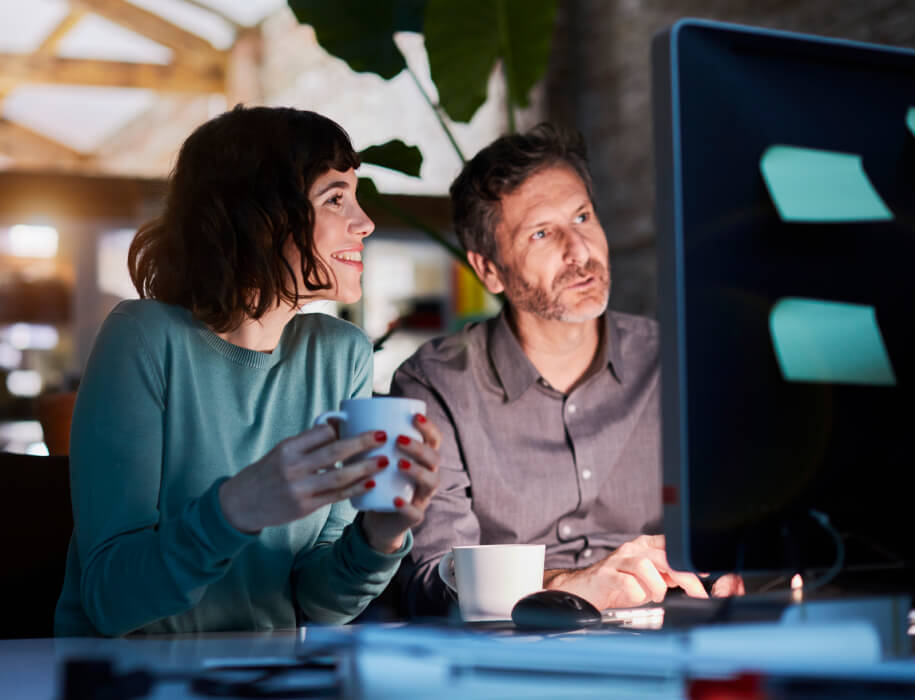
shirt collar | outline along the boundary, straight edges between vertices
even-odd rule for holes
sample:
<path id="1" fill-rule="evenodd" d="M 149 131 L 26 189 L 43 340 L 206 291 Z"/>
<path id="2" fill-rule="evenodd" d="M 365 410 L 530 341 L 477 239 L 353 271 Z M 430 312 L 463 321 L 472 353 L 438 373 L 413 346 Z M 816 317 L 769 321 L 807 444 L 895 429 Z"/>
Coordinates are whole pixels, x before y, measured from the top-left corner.
<path id="1" fill-rule="evenodd" d="M 540 379 L 539 373 L 524 352 L 519 341 L 512 330 L 507 317 L 507 306 L 503 306 L 502 310 L 490 325 L 488 335 L 488 352 L 498 378 L 505 392 L 508 401 L 513 401 L 519 397 L 533 384 Z M 604 314 L 605 331 L 602 340 L 605 361 L 604 366 L 608 366 L 618 381 L 623 382 L 622 354 L 620 349 L 619 340 L 620 333 L 612 313 L 608 310 Z"/>

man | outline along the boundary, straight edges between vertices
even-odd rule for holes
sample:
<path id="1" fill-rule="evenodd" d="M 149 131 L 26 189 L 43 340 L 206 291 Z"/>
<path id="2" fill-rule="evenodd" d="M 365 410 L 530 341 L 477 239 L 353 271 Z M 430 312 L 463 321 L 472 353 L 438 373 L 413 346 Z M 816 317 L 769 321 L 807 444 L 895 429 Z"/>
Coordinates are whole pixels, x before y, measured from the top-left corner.
<path id="1" fill-rule="evenodd" d="M 451 187 L 455 228 L 471 266 L 490 292 L 504 294 L 506 305 L 496 318 L 469 326 L 456 335 L 425 343 L 395 374 L 391 393 L 424 399 L 430 418 L 443 428 L 441 485 L 427 511 L 425 522 L 414 532 L 414 548 L 399 575 L 409 615 L 445 613 L 452 601 L 436 570 L 439 559 L 454 545 L 498 543 L 546 543 L 544 586 L 578 593 L 602 609 L 662 600 L 669 587 L 681 586 L 689 595 L 706 597 L 705 587 L 693 574 L 672 571 L 666 560 L 660 526 L 659 358 L 657 324 L 652 320 L 607 310 L 610 276 L 607 240 L 595 213 L 583 139 L 543 124 L 525 134 L 499 138 L 468 163 Z"/>

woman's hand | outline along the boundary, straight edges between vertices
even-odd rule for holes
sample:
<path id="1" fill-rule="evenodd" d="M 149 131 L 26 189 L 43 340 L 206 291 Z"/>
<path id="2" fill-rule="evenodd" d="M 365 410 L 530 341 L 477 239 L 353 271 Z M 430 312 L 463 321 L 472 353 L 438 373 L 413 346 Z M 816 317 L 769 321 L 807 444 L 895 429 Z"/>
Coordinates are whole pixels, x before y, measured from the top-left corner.
<path id="1" fill-rule="evenodd" d="M 423 437 L 423 443 L 402 435 L 397 438 L 397 447 L 405 456 L 389 468 L 397 468 L 414 482 L 414 496 L 408 504 L 398 497 L 393 504 L 398 508 L 396 512 L 366 512 L 362 521 L 364 535 L 371 546 L 378 551 L 392 553 L 400 549 L 407 529 L 422 522 L 427 507 L 438 485 L 440 478 L 439 467 L 440 457 L 438 452 L 441 442 L 441 433 L 425 416 L 418 414 L 414 417 L 414 425 Z"/>
<path id="2" fill-rule="evenodd" d="M 333 466 L 355 455 L 375 448 L 387 440 L 383 431 L 368 432 L 352 438 L 339 439 L 332 425 L 322 424 L 281 442 L 265 456 L 222 484 L 219 491 L 220 504 L 227 520 L 241 532 L 255 533 L 268 526 L 281 525 L 304 517 L 326 505 L 359 495 L 375 485 L 372 476 L 382 468 L 396 468 L 396 464 L 388 466 L 386 458 L 373 457 L 337 468 Z"/>

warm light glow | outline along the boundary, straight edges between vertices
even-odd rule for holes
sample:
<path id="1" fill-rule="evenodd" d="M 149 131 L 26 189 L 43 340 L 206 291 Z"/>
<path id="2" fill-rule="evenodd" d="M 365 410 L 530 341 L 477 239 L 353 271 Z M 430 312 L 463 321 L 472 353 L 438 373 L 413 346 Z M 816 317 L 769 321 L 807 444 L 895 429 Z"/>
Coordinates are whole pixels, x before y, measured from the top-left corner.
<path id="1" fill-rule="evenodd" d="M 59 237 L 56 228 L 49 226 L 23 225 L 15 225 L 9 229 L 6 245 L 6 252 L 14 256 L 30 258 L 52 258 L 57 255 Z"/>
<path id="2" fill-rule="evenodd" d="M 18 323 L 7 328 L 2 336 L 16 349 L 21 350 L 32 349 L 47 350 L 55 348 L 59 341 L 59 334 L 54 326 L 38 324 Z"/>
<path id="3" fill-rule="evenodd" d="M 22 352 L 8 343 L 4 342 L 0 342 L 0 368 L 9 369 L 16 369 L 22 364 Z"/>
<path id="4" fill-rule="evenodd" d="M 792 595 L 792 600 L 799 602 L 803 599 L 803 586 L 804 584 L 801 575 L 796 573 L 791 579 L 790 584 Z"/>
<path id="5" fill-rule="evenodd" d="M 41 393 L 42 385 L 42 379 L 39 372 L 32 370 L 17 370 L 9 373 L 7 377 L 6 383 L 9 393 L 15 396 L 28 397 L 34 397 Z"/>

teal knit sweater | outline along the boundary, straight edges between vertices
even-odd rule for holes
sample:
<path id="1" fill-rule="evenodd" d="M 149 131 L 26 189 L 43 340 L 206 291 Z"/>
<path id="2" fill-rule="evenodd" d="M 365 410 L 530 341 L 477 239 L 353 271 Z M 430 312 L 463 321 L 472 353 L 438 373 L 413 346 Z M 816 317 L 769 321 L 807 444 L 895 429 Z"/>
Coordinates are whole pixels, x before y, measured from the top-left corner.
<path id="1" fill-rule="evenodd" d="M 222 340 L 182 308 L 147 300 L 122 302 L 112 311 L 100 330 L 80 386 L 71 429 L 71 484 L 75 526 L 68 556 L 64 588 L 56 610 L 55 633 L 60 636 L 287 629 L 300 620 L 339 624 L 355 617 L 386 585 L 413 541 L 409 535 L 401 551 L 389 556 L 373 550 L 366 542 L 348 502 L 335 503 L 289 525 L 266 528 L 257 535 L 242 534 L 225 520 L 218 499 L 218 485 L 270 451 L 278 442 L 309 428 L 318 414 L 338 407 L 342 398 L 371 395 L 371 343 L 357 327 L 323 314 L 297 315 L 284 330 L 277 348 L 269 354 L 244 349 Z"/>

